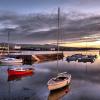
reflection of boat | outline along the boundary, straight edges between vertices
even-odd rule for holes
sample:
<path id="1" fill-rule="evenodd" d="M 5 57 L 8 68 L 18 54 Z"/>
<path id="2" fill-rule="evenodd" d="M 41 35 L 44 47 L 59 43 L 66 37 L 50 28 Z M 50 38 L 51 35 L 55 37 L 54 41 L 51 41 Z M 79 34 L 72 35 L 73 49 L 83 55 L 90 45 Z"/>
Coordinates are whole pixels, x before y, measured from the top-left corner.
<path id="1" fill-rule="evenodd" d="M 66 86 L 62 88 L 61 89 L 50 92 L 49 97 L 48 95 L 48 100 L 60 100 L 60 98 L 67 94 L 69 92 L 70 88 L 69 86 Z"/>
<path id="2" fill-rule="evenodd" d="M 59 21 L 60 23 L 59 19 L 60 13 L 60 8 L 58 8 L 58 29 L 57 42 L 57 73 L 58 73 L 56 77 L 50 79 L 47 84 L 49 90 L 51 91 L 56 90 L 62 88 L 67 85 L 69 85 L 69 84 L 71 80 L 71 75 L 66 72 L 60 73 L 58 71 L 58 63 L 59 55 L 58 57 L 59 47 L 59 28 L 60 24 Z"/>
<path id="3" fill-rule="evenodd" d="M 8 75 L 8 81 L 19 80 L 24 77 L 31 76 L 33 75 L 33 72 L 26 74 L 21 75 L 23 74 L 19 75 Z"/>
<path id="4" fill-rule="evenodd" d="M 14 68 L 8 68 L 8 74 L 9 76 L 14 75 L 26 75 L 32 73 L 33 73 L 33 68 L 28 68 L 20 67 L 16 67 Z"/>

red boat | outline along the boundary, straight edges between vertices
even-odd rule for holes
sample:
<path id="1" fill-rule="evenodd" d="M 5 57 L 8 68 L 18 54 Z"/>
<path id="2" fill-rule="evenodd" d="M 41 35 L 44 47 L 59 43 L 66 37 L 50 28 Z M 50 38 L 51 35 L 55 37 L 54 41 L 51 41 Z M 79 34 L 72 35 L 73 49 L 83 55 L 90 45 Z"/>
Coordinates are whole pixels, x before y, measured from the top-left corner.
<path id="1" fill-rule="evenodd" d="M 8 74 L 9 76 L 14 75 L 26 75 L 32 73 L 33 73 L 33 68 L 25 68 L 21 67 L 17 67 L 15 68 L 8 68 Z"/>

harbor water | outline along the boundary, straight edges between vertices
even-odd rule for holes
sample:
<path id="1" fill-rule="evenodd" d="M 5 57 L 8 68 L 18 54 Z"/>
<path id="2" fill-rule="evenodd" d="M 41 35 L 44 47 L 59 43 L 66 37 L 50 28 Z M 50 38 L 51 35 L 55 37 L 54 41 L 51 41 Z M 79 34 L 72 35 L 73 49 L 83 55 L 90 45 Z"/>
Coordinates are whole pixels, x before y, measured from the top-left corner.
<path id="1" fill-rule="evenodd" d="M 59 72 L 67 72 L 71 74 L 72 76 L 72 78 L 70 86 L 60 90 L 56 91 L 55 91 L 52 93 L 48 90 L 47 85 L 48 80 L 53 77 L 56 76 L 57 68 L 57 61 L 48 61 L 36 63 L 34 63 L 31 65 L 34 69 L 34 70 L 33 74 L 25 76 L 17 77 L 11 78 L 13 77 L 8 77 L 7 69 L 10 67 L 7 65 L 0 65 L 0 100 L 100 100 L 100 59 L 99 52 L 97 51 L 89 51 L 85 52 L 79 51 L 72 52 L 74 51 L 67 51 L 69 52 L 64 52 L 64 58 L 61 60 L 59 60 L 59 64 L 58 68 Z M 89 62 L 85 63 L 76 61 L 67 62 L 66 59 L 66 57 L 73 54 L 78 54 L 76 53 L 89 54 L 95 54 L 98 56 L 96 60 L 93 63 Z M 37 54 L 38 52 L 29 52 L 27 53 L 29 54 Z M 47 53 L 45 52 L 40 52 L 41 53 Z M 28 52 L 25 52 L 22 53 L 26 53 Z"/>

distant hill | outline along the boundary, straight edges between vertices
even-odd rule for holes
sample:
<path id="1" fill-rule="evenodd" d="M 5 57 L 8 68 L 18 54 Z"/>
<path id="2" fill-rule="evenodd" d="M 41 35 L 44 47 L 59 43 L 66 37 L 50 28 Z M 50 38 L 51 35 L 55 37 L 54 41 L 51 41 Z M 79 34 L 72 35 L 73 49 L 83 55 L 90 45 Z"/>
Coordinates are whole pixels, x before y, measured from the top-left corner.
<path id="1" fill-rule="evenodd" d="M 57 46 L 56 45 L 46 44 L 42 45 L 38 44 L 18 44 L 10 43 L 9 46 L 10 44 L 10 49 L 15 49 L 15 46 L 20 46 L 21 48 L 19 49 L 24 50 L 33 50 L 42 51 L 40 50 L 44 51 L 48 50 L 46 51 L 51 50 L 55 50 L 53 51 L 57 50 Z M 59 50 L 67 51 L 71 51 L 75 50 L 73 51 L 82 50 L 100 50 L 100 48 L 91 48 L 93 47 L 89 48 L 85 48 L 75 47 L 67 47 L 61 46 L 60 45 Z M 8 44 L 6 43 L 0 43 L 0 48 L 3 49 L 1 48 L 7 49 Z"/>

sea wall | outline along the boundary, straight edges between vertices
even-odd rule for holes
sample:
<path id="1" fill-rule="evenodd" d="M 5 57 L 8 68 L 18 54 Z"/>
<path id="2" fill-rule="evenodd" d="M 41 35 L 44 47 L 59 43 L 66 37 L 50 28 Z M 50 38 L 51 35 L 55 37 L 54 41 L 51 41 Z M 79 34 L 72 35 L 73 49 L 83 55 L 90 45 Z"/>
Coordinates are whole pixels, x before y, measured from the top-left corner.
<path id="1" fill-rule="evenodd" d="M 39 54 L 33 55 L 35 54 L 31 55 L 9 55 L 9 57 L 19 58 L 23 59 L 23 63 L 31 63 L 38 62 L 49 61 L 56 60 L 57 58 L 57 53 L 53 53 L 55 54 Z M 61 59 L 63 58 L 63 53 L 58 53 L 58 59 Z"/>

